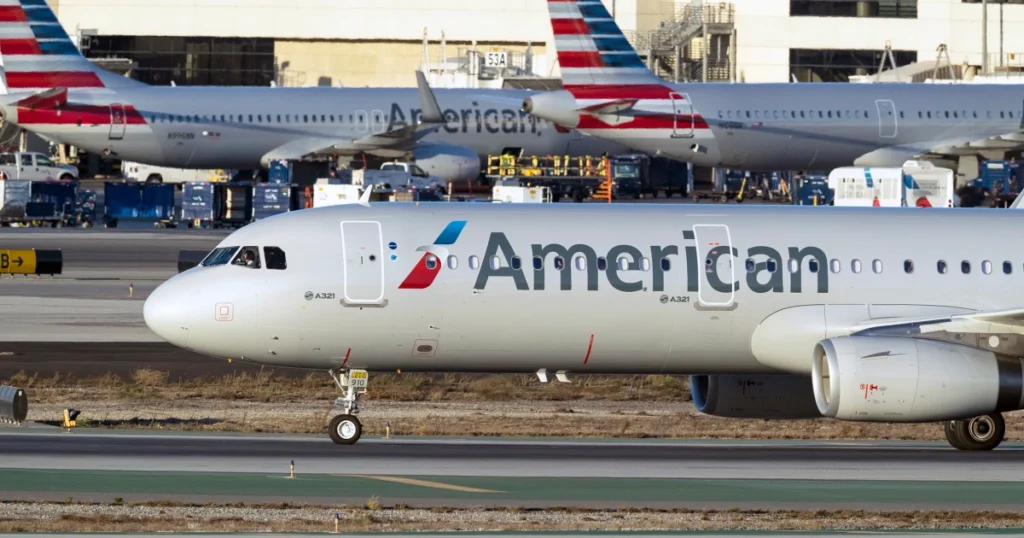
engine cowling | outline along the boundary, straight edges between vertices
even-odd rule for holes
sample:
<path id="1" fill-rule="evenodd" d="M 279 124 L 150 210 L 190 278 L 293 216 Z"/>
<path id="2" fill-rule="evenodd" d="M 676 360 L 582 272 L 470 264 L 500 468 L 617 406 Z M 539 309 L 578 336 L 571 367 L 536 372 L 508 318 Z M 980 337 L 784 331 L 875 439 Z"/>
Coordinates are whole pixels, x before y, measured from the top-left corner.
<path id="1" fill-rule="evenodd" d="M 698 411 L 709 415 L 733 418 L 755 418 L 798 419 L 821 418 L 808 376 L 776 375 L 754 376 L 720 375 L 697 375 L 690 377 L 690 385 L 694 403 Z"/>
<path id="2" fill-rule="evenodd" d="M 925 422 L 963 419 L 990 413 L 1024 409 L 1024 379 L 1022 363 L 1019 358 L 968 346 L 918 338 L 901 337 L 849 336 L 826 339 L 816 345 L 813 353 L 812 376 L 815 399 L 820 412 L 825 416 L 850 421 L 905 422 Z"/>
<path id="3" fill-rule="evenodd" d="M 569 92 L 565 90 L 539 93 L 530 96 L 525 99 L 522 106 L 522 111 L 570 129 L 575 128 L 579 125 L 580 119 L 576 98 Z"/>
<path id="4" fill-rule="evenodd" d="M 421 142 L 411 151 L 417 165 L 429 174 L 440 177 L 447 182 L 462 183 L 475 180 L 480 177 L 481 167 L 480 156 L 472 149 L 456 145 L 428 143 Z"/>

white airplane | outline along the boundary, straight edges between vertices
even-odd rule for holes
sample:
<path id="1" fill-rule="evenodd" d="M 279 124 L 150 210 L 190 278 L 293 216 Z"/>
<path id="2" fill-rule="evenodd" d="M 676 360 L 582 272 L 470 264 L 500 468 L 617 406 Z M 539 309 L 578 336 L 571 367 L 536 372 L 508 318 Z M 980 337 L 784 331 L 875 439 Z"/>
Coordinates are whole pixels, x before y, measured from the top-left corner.
<path id="1" fill-rule="evenodd" d="M 550 372 L 563 381 L 570 374 L 689 374 L 697 409 L 716 416 L 784 419 L 824 417 L 855 421 L 944 422 L 948 441 L 958 449 L 989 450 L 1000 444 L 1006 428 L 1001 413 L 1024 408 L 1024 309 L 1016 293 L 1024 280 L 1024 255 L 991 230 L 1013 230 L 1021 218 L 1017 211 L 776 207 L 604 204 L 369 204 L 365 194 L 361 203 L 281 214 L 249 225 L 229 235 L 200 264 L 162 283 L 144 303 L 146 325 L 167 342 L 202 354 L 262 364 L 328 370 L 343 391 L 343 411 L 330 421 L 329 436 L 339 444 L 355 443 L 363 429 L 355 414 L 370 371 L 536 372 L 544 381 Z"/>

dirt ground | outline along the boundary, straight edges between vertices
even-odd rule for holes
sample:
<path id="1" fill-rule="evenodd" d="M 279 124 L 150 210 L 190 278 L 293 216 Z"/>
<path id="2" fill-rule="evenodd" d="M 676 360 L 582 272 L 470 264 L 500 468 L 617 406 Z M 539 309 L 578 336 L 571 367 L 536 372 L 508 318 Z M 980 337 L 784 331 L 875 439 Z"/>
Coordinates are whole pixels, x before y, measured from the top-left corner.
<path id="1" fill-rule="evenodd" d="M 569 384 L 541 384 L 531 375 L 454 375 L 392 374 L 372 376 L 369 392 L 363 396 L 361 415 L 366 435 L 383 435 L 388 422 L 394 435 L 513 436 L 801 439 L 943 439 L 942 428 L 934 424 L 883 424 L 846 422 L 826 419 L 793 421 L 714 418 L 700 413 L 692 406 L 687 379 L 667 376 L 579 376 Z M 338 391 L 327 375 L 312 374 L 304 378 L 288 378 L 261 373 L 173 381 L 163 372 L 140 369 L 127 378 L 112 375 L 84 378 L 58 375 L 43 377 L 18 374 L 6 382 L 27 389 L 30 401 L 29 421 L 57 423 L 65 407 L 80 409 L 78 427 L 139 428 L 290 433 L 323 433 Z M 1024 439 L 1024 422 L 1019 414 L 1007 416 L 1007 440 Z"/>
<path id="2" fill-rule="evenodd" d="M 297 505 L 258 506 L 254 505 L 184 505 L 168 503 L 112 504 L 56 503 L 0 503 L 0 532 L 334 532 L 336 514 L 341 532 L 394 531 L 659 531 L 777 530 L 798 531 L 833 530 L 944 529 L 1024 528 L 1024 512 L 958 512 L 954 511 L 876 512 L 861 511 L 661 510 L 622 509 L 618 510 L 497 508 L 491 509 L 410 509 L 402 506 L 384 507 L 371 498 L 364 507 L 341 507 Z"/>

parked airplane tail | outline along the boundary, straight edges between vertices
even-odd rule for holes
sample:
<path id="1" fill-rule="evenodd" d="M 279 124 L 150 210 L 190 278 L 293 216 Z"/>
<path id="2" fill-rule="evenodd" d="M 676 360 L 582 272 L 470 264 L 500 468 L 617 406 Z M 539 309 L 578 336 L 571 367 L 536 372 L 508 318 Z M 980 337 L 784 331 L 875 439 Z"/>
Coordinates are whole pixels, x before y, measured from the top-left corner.
<path id="1" fill-rule="evenodd" d="M 112 89 L 139 86 L 143 84 L 100 68 L 84 57 L 66 32 L 45 0 L 0 0 L 0 54 L 3 58 L 3 68 L 6 73 L 6 89 L 11 93 L 32 93 L 59 87 L 76 91 Z"/>
<path id="2" fill-rule="evenodd" d="M 562 71 L 563 86 L 570 90 L 574 87 L 601 85 L 639 85 L 660 84 L 664 82 L 648 69 L 607 10 L 601 0 L 547 0 L 558 60 Z"/>

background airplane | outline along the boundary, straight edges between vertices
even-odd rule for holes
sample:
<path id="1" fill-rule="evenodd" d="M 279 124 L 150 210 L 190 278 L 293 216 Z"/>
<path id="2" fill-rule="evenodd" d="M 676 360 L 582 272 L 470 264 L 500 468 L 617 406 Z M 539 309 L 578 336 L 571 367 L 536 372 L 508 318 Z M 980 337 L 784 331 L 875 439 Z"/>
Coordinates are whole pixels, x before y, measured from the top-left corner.
<path id="1" fill-rule="evenodd" d="M 4 119 L 50 140 L 109 157 L 156 165 L 200 169 L 210 168 L 243 169 L 266 167 L 272 159 L 296 159 L 318 155 L 341 156 L 369 155 L 384 158 L 414 158 L 423 170 L 452 181 L 471 180 L 478 178 L 484 157 L 509 150 L 529 155 L 598 155 L 630 152 L 629 147 L 558 128 L 518 110 L 518 102 L 534 92 L 522 90 L 439 89 L 436 93 L 438 115 L 425 115 L 421 89 L 405 88 L 154 87 L 102 70 L 83 57 L 44 0 L 0 0 L 0 44 L 9 95 L 3 102 Z M 490 94 L 508 97 L 515 106 L 494 106 L 473 96 Z"/>
<path id="2" fill-rule="evenodd" d="M 1003 159 L 1004 152 L 1024 146 L 1024 112 L 1021 93 L 1014 85 L 848 84 L 809 83 L 793 84 L 671 84 L 654 75 L 642 62 L 600 0 L 548 0 L 548 7 L 565 89 L 528 97 L 521 106 L 524 111 L 607 140 L 620 142 L 652 154 L 660 153 L 703 166 L 721 166 L 752 170 L 830 169 L 847 165 L 897 167 L 910 159 L 923 158 L 956 169 L 962 159 L 961 172 L 977 176 L 977 156 Z"/>
<path id="3" fill-rule="evenodd" d="M 1005 426 L 1000 412 L 1024 409 L 1024 311 L 1015 292 L 1024 273 L 1024 254 L 989 231 L 1012 228 L 1021 218 L 1016 210 L 997 212 L 967 209 L 932 213 L 918 209 L 830 208 L 827 217 L 802 207 L 603 204 L 367 204 L 285 213 L 247 226 L 226 237 L 200 265 L 170 278 L 150 295 L 144 306 L 145 323 L 167 342 L 199 353 L 272 365 L 329 370 L 343 391 L 343 412 L 333 418 L 328 431 L 336 443 L 353 444 L 360 436 L 357 401 L 371 371 L 534 372 L 564 378 L 566 373 L 688 374 L 698 410 L 717 416 L 779 419 L 827 416 L 851 421 L 914 422 L 944 421 L 949 442 L 960 449 L 987 450 L 1001 443 Z"/>

